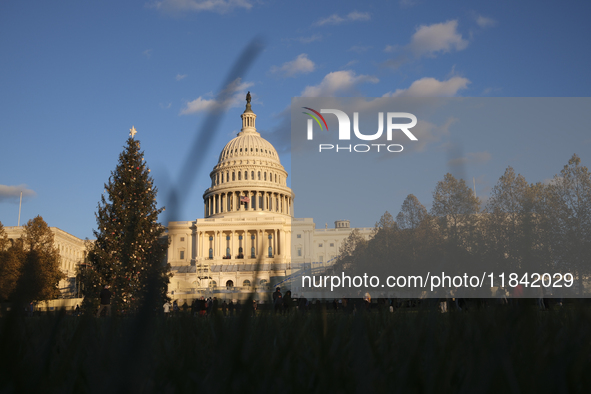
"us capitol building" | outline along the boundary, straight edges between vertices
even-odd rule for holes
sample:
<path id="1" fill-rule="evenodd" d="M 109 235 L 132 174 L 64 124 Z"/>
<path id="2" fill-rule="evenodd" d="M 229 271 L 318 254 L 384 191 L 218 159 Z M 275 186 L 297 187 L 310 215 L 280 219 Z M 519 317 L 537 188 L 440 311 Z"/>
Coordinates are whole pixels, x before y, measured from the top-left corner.
<path id="1" fill-rule="evenodd" d="M 210 174 L 212 184 L 204 193 L 204 219 L 168 222 L 167 232 L 170 242 L 166 259 L 172 268 L 173 275 L 169 284 L 169 295 L 173 298 L 193 298 L 200 293 L 249 293 L 253 291 L 269 294 L 277 285 L 298 277 L 300 267 L 306 267 L 306 274 L 319 274 L 331 267 L 338 254 L 341 244 L 353 230 L 348 220 L 337 220 L 333 228 L 316 229 L 312 218 L 294 218 L 294 194 L 286 182 L 288 176 L 274 147 L 255 130 L 256 113 L 252 112 L 249 93 L 245 110 L 242 115 L 242 130 L 222 150 L 217 163 Z M 75 278 L 76 267 L 86 256 L 85 241 L 52 226 L 54 242 L 60 253 L 60 268 L 66 277 L 58 284 L 63 297 L 76 297 L 79 288 Z M 22 237 L 23 227 L 4 227 L 9 240 Z M 369 239 L 372 228 L 359 228 L 360 234 Z"/>
<path id="2" fill-rule="evenodd" d="M 322 272 L 331 265 L 337 256 L 341 244 L 352 231 L 348 220 L 336 220 L 334 228 L 316 229 L 312 218 L 294 219 L 294 194 L 286 182 L 288 176 L 274 147 L 256 131 L 256 114 L 252 111 L 249 92 L 245 111 L 241 115 L 242 129 L 221 151 L 218 162 L 210 173 L 211 185 L 204 193 L 204 218 L 191 221 L 181 221 L 169 222 L 167 230 L 170 241 L 167 258 L 173 273 L 169 286 L 169 295 L 174 298 L 183 294 L 193 294 L 204 291 L 213 292 L 268 292 L 276 285 L 298 276 L 295 267 L 305 266 L 312 272 Z M 371 235 L 371 228 L 360 228 L 360 233 L 367 238 Z"/>

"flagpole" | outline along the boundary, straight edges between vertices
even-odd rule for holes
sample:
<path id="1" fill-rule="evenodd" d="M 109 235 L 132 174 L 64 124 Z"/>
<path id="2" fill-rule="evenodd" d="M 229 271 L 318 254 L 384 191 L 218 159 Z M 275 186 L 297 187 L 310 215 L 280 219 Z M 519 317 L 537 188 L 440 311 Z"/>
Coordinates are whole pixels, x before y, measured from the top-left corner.
<path id="1" fill-rule="evenodd" d="M 20 218 L 21 214 L 22 198 L 22 192 L 21 190 L 20 195 L 19 209 L 18 222 L 17 227 L 20 227 Z"/>

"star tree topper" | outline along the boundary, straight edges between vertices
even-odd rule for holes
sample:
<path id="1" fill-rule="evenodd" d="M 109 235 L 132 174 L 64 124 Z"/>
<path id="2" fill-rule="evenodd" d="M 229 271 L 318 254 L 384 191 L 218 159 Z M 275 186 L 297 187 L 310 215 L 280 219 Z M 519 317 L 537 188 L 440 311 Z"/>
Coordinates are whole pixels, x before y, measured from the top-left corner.
<path id="1" fill-rule="evenodd" d="M 130 130 L 130 135 L 133 139 L 134 137 L 134 136 L 137 132 L 137 131 L 133 125 L 132 128 Z"/>

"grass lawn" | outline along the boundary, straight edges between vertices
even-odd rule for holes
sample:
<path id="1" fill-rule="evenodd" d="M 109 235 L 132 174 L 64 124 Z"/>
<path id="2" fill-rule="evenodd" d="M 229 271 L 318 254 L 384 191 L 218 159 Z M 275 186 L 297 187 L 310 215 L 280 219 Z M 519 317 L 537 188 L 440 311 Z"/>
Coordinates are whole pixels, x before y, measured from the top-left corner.
<path id="1" fill-rule="evenodd" d="M 149 314 L 122 318 L 74 317 L 59 313 L 34 317 L 6 316 L 0 319 L 0 392 L 22 393 L 26 392 L 125 393 L 135 392 L 162 393 L 184 392 L 227 393 L 245 392 L 276 393 L 300 392 L 305 393 L 379 393 L 383 392 L 420 393 L 462 392 L 469 393 L 591 393 L 591 306 L 583 302 L 576 302 L 548 311 L 540 311 L 530 304 L 513 307 L 490 306 L 465 312 L 440 313 L 434 308 L 402 308 L 393 312 L 375 310 L 351 314 L 320 310 L 301 314 L 276 315 L 261 310 L 255 318 L 245 311 L 240 316 L 199 318 L 185 315 L 172 319 Z"/>

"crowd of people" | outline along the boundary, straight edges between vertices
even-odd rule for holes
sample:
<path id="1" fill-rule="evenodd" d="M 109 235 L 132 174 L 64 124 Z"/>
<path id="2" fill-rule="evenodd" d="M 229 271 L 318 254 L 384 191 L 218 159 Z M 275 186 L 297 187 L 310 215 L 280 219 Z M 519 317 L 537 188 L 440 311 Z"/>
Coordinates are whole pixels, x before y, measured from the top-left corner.
<path id="1" fill-rule="evenodd" d="M 181 313 L 185 314 L 190 311 L 191 316 L 198 316 L 202 317 L 209 316 L 220 313 L 224 316 L 230 316 L 240 313 L 243 306 L 240 301 L 241 300 L 232 299 L 228 301 L 224 300 L 220 301 L 215 297 L 207 297 L 201 296 L 201 297 L 192 301 L 189 306 L 186 301 L 179 308 L 177 301 L 174 300 L 172 306 L 167 300 L 163 306 L 163 311 L 165 316 L 177 316 Z M 258 308 L 258 304 L 256 300 L 253 300 L 251 305 L 249 305 L 253 314 L 255 313 Z"/>
<path id="2" fill-rule="evenodd" d="M 434 305 L 443 313 L 453 310 L 462 311 L 468 311 L 468 304 L 464 298 L 455 298 L 450 292 L 446 292 L 437 299 L 401 299 L 388 297 L 381 295 L 372 303 L 371 297 L 368 293 L 357 298 L 338 298 L 331 300 L 315 300 L 311 302 L 302 295 L 293 297 L 290 290 L 281 293 L 281 288 L 277 287 L 273 293 L 270 305 L 264 305 L 264 309 L 279 314 L 286 314 L 295 311 L 304 313 L 311 310 L 320 310 L 353 313 L 375 309 L 393 311 L 400 308 L 417 306 L 430 303 Z M 202 296 L 193 300 L 189 306 L 186 301 L 180 307 L 177 300 L 173 300 L 172 304 L 167 299 L 161 308 L 165 317 L 172 317 L 189 314 L 196 317 L 205 317 L 220 314 L 224 316 L 238 315 L 245 306 L 251 315 L 256 315 L 259 308 L 258 300 L 249 300 L 243 305 L 239 299 L 221 300 L 216 297 L 206 297 Z M 107 316 L 111 316 L 111 308 L 110 301 L 112 294 L 107 284 L 100 293 L 100 306 L 95 316 L 100 317 L 104 310 Z M 502 305 L 515 304 L 519 303 L 519 297 L 508 299 L 505 295 L 494 299 L 478 299 L 476 305 L 486 305 L 497 302 Z M 537 304 L 541 310 L 548 310 L 550 300 L 545 298 L 543 294 L 537 300 Z M 555 303 L 558 307 L 562 306 L 562 299 L 557 299 Z M 80 313 L 77 305 L 76 316 Z"/>
<path id="3" fill-rule="evenodd" d="M 443 313 L 454 311 L 466 311 L 470 308 L 495 305 L 517 305 L 528 302 L 519 292 L 519 288 L 515 289 L 511 295 L 503 288 L 497 289 L 496 298 L 482 299 L 461 298 L 449 291 L 441 291 L 439 298 L 423 299 L 392 298 L 382 294 L 372 302 L 371 296 L 367 293 L 354 298 L 340 298 L 309 301 L 306 297 L 293 295 L 289 289 L 283 293 L 278 286 L 272 294 L 271 302 L 262 305 L 256 300 L 248 300 L 243 303 L 238 299 L 220 300 L 216 297 L 207 297 L 202 296 L 197 299 L 189 300 L 190 306 L 185 300 L 181 307 L 176 299 L 171 302 L 166 300 L 162 306 L 161 311 L 165 317 L 174 317 L 189 314 L 196 317 L 205 317 L 217 314 L 224 316 L 231 316 L 240 314 L 244 307 L 254 317 L 260 309 L 277 314 L 287 314 L 296 311 L 300 313 L 311 311 L 320 311 L 357 313 L 361 311 L 382 310 L 393 312 L 401 308 L 412 308 L 420 306 L 431 306 Z M 541 290 L 537 298 L 532 299 L 530 304 L 537 306 L 541 311 L 563 307 L 563 298 L 551 298 Z M 105 285 L 99 295 L 100 305 L 95 311 L 95 317 L 112 316 L 111 305 L 112 293 L 109 286 Z M 24 312 L 26 316 L 33 316 L 36 309 L 36 303 L 32 302 L 25 307 Z M 80 306 L 76 305 L 75 309 L 70 313 L 74 316 L 79 316 L 82 312 Z"/>

